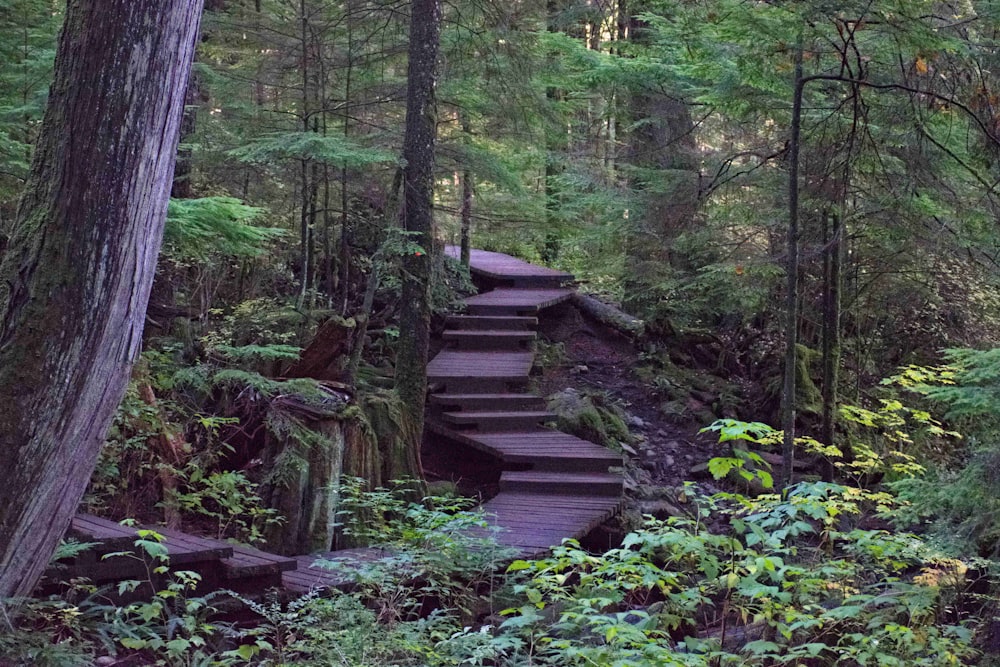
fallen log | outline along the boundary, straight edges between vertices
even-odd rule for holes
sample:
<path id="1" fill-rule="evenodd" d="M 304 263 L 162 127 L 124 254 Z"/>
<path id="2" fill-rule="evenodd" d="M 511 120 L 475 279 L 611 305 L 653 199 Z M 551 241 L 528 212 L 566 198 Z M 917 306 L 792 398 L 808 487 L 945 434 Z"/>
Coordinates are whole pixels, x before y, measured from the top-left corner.
<path id="1" fill-rule="evenodd" d="M 570 301 L 586 315 L 611 328 L 633 339 L 638 339 L 645 333 L 645 322 L 622 311 L 613 305 L 607 304 L 589 295 L 574 291 Z"/>

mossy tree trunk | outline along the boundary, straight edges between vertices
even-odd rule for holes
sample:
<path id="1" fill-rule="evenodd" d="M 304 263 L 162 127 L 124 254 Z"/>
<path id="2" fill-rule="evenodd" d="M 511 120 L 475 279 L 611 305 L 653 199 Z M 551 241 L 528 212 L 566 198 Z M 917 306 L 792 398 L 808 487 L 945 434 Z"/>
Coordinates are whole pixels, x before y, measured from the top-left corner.
<path id="1" fill-rule="evenodd" d="M 202 0 L 77 0 L 69 3 L 60 40 L 50 97 L 30 176 L 15 220 L 0 230 L 0 486 L 0 598 L 30 594 L 71 517 L 88 483 L 107 429 L 127 385 L 130 369 L 140 346 L 142 328 L 165 217 L 182 109 L 201 11 Z"/>
<path id="2" fill-rule="evenodd" d="M 433 178 L 436 132 L 435 87 L 440 36 L 441 10 L 439 0 L 412 0 L 410 34 L 406 119 L 403 154 L 405 164 L 403 178 L 404 230 L 415 233 L 414 240 L 424 248 L 424 253 L 405 256 L 403 263 L 402 308 L 396 370 L 396 389 L 403 404 L 404 416 L 403 422 L 411 425 L 407 446 L 391 454 L 399 460 L 384 463 L 397 473 L 418 478 L 421 473 L 419 455 L 427 383 L 426 369 L 430 331 L 430 287 L 434 246 L 434 225 L 432 205 Z"/>

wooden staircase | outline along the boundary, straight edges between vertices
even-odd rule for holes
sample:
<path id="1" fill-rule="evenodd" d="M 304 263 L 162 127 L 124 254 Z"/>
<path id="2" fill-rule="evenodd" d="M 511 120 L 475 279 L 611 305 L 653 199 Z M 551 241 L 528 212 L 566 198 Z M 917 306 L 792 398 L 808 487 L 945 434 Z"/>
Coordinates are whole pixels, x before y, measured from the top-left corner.
<path id="1" fill-rule="evenodd" d="M 429 398 L 428 431 L 495 456 L 503 467 L 499 494 L 483 505 L 490 523 L 499 528 L 500 543 L 517 549 L 523 557 L 539 556 L 568 537 L 580 538 L 620 510 L 622 490 L 621 457 L 601 446 L 545 426 L 556 417 L 545 409 L 544 399 L 526 390 L 534 357 L 532 348 L 541 311 L 570 299 L 573 290 L 564 286 L 573 276 L 496 253 L 473 250 L 470 271 L 496 288 L 466 299 L 467 314 L 448 317 L 442 338 L 447 346 L 428 364 L 428 381 L 434 389 Z M 457 257 L 457 248 L 449 247 L 445 251 Z"/>
<path id="2" fill-rule="evenodd" d="M 540 311 L 568 300 L 573 291 L 563 286 L 572 276 L 496 253 L 473 250 L 471 272 L 496 288 L 466 300 L 468 314 L 449 316 L 443 338 L 447 346 L 428 364 L 428 380 L 436 389 L 429 397 L 427 431 L 492 455 L 503 465 L 498 494 L 483 505 L 490 523 L 499 529 L 498 542 L 516 549 L 521 557 L 539 556 L 569 537 L 580 538 L 620 510 L 622 493 L 621 456 L 605 448 L 546 426 L 555 416 L 546 410 L 543 398 L 527 391 Z M 379 549 L 358 549 L 289 557 L 158 527 L 145 527 L 160 536 L 171 568 L 196 571 L 202 579 L 199 593 L 226 588 L 251 597 L 279 587 L 294 593 L 331 588 L 350 588 L 354 582 L 338 570 L 316 567 L 318 561 L 363 564 L 384 556 Z M 83 576 L 100 585 L 133 578 L 160 587 L 164 578 L 151 572 L 157 564 L 135 546 L 138 529 L 82 513 L 74 518 L 67 536 L 97 545 L 48 568 L 41 590 L 56 590 L 61 582 Z M 447 251 L 457 256 L 457 247 Z"/>

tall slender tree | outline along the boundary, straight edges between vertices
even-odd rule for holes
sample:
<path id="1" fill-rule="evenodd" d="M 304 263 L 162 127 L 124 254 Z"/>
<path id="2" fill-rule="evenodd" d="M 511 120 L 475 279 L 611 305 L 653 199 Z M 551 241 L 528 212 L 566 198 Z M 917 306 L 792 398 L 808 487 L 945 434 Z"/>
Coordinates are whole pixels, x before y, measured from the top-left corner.
<path id="1" fill-rule="evenodd" d="M 15 220 L 0 229 L 0 505 L 0 598 L 30 594 L 83 494 L 108 427 L 127 384 L 131 365 L 137 354 L 167 206 L 182 109 L 203 0 L 75 0 L 68 4 L 65 26 L 59 40 L 54 81 L 31 171 Z"/>
<path id="2" fill-rule="evenodd" d="M 434 241 L 433 194 L 433 174 L 436 134 L 435 88 L 440 37 L 441 9 L 439 0 L 412 0 L 411 16 L 406 119 L 403 153 L 405 164 L 403 177 L 404 227 L 424 249 L 423 253 L 410 255 L 405 258 L 400 325 L 401 334 L 396 365 L 396 388 L 407 411 L 407 421 L 414 427 L 407 464 L 402 472 L 419 473 L 418 459 L 427 384 L 426 368 L 430 330 L 430 287 Z"/>

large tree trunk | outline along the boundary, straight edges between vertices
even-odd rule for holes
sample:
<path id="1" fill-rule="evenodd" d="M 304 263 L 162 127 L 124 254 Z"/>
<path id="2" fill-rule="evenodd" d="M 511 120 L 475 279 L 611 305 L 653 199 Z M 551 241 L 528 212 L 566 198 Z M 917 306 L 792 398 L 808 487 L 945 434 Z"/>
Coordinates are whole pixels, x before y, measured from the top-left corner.
<path id="1" fill-rule="evenodd" d="M 202 0 L 77 0 L 70 2 L 59 44 L 54 81 L 31 173 L 15 221 L 0 232 L 0 494 L 0 598 L 30 594 L 85 490 L 108 426 L 123 393 L 140 344 L 144 316 L 162 234 L 183 103 L 201 10 Z"/>
<path id="2" fill-rule="evenodd" d="M 405 407 L 404 422 L 411 425 L 411 440 L 404 461 L 388 463 L 394 471 L 414 476 L 420 476 L 419 450 L 427 385 L 426 370 L 430 329 L 430 286 L 434 245 L 434 224 L 432 207 L 434 155 L 436 134 L 435 86 L 440 35 L 441 9 L 439 0 L 412 0 L 409 55 L 406 121 L 403 154 L 405 165 L 403 177 L 404 215 L 404 230 L 417 233 L 413 239 L 425 249 L 425 253 L 406 256 L 403 261 L 402 310 L 400 320 L 400 336 L 396 369 L 396 389 Z"/>

